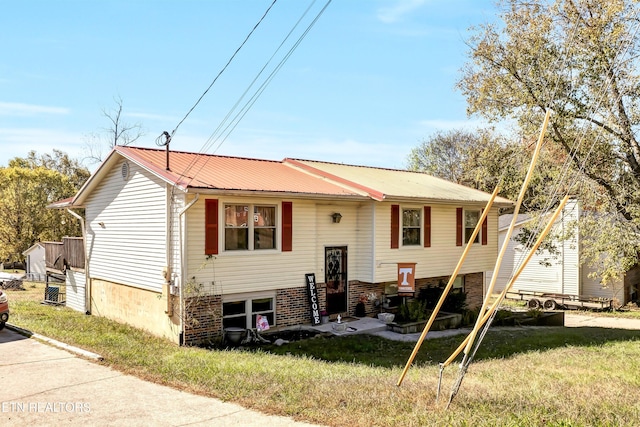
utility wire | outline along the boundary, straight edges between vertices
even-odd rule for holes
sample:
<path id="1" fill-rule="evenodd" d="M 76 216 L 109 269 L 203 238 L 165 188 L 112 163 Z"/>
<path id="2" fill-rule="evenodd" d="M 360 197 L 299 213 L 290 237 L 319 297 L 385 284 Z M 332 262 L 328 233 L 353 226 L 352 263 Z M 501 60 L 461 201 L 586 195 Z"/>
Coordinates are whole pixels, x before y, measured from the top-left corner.
<path id="1" fill-rule="evenodd" d="M 225 127 L 225 123 L 238 106 L 247 93 L 275 56 L 316 1 L 314 0 L 284 39 L 262 69 L 258 73 L 254 79 L 224 119 L 208 139 L 200 152 L 207 152 L 217 141 L 218 144 L 211 154 L 214 154 L 226 140 L 262 94 L 266 88 L 300 44 L 320 18 L 328 7 L 332 0 L 328 0 L 302 34 L 292 46 L 274 69 L 229 123 Z M 198 172 L 205 167 L 210 158 L 208 156 L 200 166 Z"/>
<path id="2" fill-rule="evenodd" d="M 283 58 L 265 80 L 239 113 L 234 118 L 232 122 L 233 126 L 229 125 L 222 131 L 227 133 L 225 135 L 213 152 L 215 153 L 226 140 L 231 133 L 254 104 L 274 78 L 291 56 L 313 27 L 329 5 L 332 0 L 328 0 L 324 7 L 319 12 L 313 20 Z"/>
<path id="3" fill-rule="evenodd" d="M 177 125 L 171 133 L 171 137 L 175 134 L 180 125 L 184 122 L 191 113 L 198 105 L 204 97 L 214 85 L 218 79 L 227 68 L 255 31 L 258 27 L 263 21 L 269 12 L 275 4 L 277 0 L 274 0 L 264 13 L 260 19 L 255 25 L 249 33 L 244 40 L 231 56 L 228 61 L 225 65 L 219 72 L 208 87 L 202 94 L 191 108 L 183 118 Z"/>

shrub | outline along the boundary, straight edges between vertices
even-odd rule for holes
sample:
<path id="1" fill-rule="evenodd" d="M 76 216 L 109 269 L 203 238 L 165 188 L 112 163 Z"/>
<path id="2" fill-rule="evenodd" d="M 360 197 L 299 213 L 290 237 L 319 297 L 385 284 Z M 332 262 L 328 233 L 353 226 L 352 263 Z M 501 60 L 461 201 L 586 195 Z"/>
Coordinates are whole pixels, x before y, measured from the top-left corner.
<path id="1" fill-rule="evenodd" d="M 447 296 L 442 306 L 442 311 L 453 313 L 463 313 L 466 308 L 466 302 L 467 294 L 463 292 L 456 292 L 452 293 L 450 292 Z M 417 299 L 425 303 L 426 309 L 434 309 L 441 296 L 444 289 L 444 285 L 443 287 L 429 287 L 421 289 L 418 294 Z"/>
<path id="2" fill-rule="evenodd" d="M 400 305 L 396 320 L 402 322 L 414 322 L 428 319 L 429 311 L 426 306 L 425 302 L 417 299 L 414 299 Z"/>

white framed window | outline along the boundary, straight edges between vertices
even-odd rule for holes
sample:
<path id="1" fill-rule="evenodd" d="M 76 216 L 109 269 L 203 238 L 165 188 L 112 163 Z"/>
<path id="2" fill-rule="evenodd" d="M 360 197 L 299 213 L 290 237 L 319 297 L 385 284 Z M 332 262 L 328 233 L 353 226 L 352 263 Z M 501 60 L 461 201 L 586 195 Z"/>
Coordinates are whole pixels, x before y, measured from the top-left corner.
<path id="1" fill-rule="evenodd" d="M 225 251 L 276 249 L 277 233 L 276 209 L 275 205 L 250 204 L 225 204 L 224 208 L 225 214 L 224 243 Z"/>
<path id="2" fill-rule="evenodd" d="M 422 227 L 421 213 L 422 209 L 418 208 L 402 208 L 402 246 L 419 246 L 421 243 L 421 225 Z"/>
<path id="3" fill-rule="evenodd" d="M 464 210 L 464 243 L 468 243 L 476 227 L 481 216 L 481 210 Z M 479 232 L 474 239 L 473 243 L 480 243 L 480 236 L 481 232 Z"/>
<path id="4" fill-rule="evenodd" d="M 264 317 L 268 320 L 270 326 L 275 326 L 275 296 L 272 294 L 255 294 L 247 296 L 231 296 L 227 299 L 223 299 L 223 328 L 232 327 L 239 327 L 249 329 L 256 328 L 256 322 L 258 314 Z"/>

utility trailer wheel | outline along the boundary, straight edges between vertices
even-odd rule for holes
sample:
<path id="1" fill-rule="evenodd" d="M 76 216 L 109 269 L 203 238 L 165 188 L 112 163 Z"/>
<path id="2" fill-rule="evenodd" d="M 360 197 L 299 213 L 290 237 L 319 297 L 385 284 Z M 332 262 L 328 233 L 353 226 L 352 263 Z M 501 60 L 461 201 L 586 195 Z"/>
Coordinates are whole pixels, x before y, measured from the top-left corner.
<path id="1" fill-rule="evenodd" d="M 556 301 L 551 299 L 544 301 L 544 303 L 543 305 L 545 309 L 550 310 L 555 310 L 557 307 Z"/>
<path id="2" fill-rule="evenodd" d="M 530 299 L 527 304 L 528 308 L 532 309 L 536 309 L 541 307 L 541 304 L 539 300 L 535 299 Z"/>

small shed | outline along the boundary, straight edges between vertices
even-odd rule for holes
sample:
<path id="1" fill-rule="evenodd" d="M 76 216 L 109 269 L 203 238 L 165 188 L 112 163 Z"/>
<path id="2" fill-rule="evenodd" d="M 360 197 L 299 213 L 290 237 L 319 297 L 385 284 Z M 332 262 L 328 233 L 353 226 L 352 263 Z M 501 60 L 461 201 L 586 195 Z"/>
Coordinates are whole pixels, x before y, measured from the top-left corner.
<path id="1" fill-rule="evenodd" d="M 38 242 L 23 252 L 26 261 L 25 270 L 27 280 L 34 281 L 44 281 L 46 276 L 45 253 L 45 249 L 43 245 Z"/>

